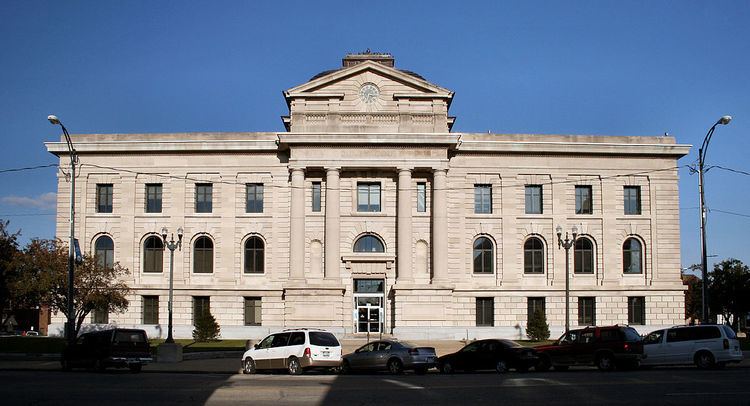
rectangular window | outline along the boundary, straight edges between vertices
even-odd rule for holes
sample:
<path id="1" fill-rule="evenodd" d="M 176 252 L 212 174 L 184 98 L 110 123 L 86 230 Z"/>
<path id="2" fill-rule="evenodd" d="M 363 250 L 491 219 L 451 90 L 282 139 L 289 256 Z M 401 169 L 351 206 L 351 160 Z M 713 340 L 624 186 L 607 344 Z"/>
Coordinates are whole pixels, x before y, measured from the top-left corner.
<path id="1" fill-rule="evenodd" d="M 578 297 L 578 324 L 581 326 L 592 326 L 596 324 L 595 311 L 595 297 Z"/>
<path id="2" fill-rule="evenodd" d="M 262 301 L 260 297 L 244 297 L 244 325 L 249 326 L 261 326 L 261 305 Z"/>
<path id="3" fill-rule="evenodd" d="M 628 324 L 637 325 L 645 325 L 645 297 L 628 297 Z"/>
<path id="4" fill-rule="evenodd" d="M 422 213 L 426 212 L 426 182 L 417 182 L 417 211 Z"/>
<path id="5" fill-rule="evenodd" d="M 162 184 L 146 184 L 146 213 L 162 213 Z"/>
<path id="6" fill-rule="evenodd" d="M 143 296 L 143 324 L 159 324 L 159 296 Z"/>
<path id="7" fill-rule="evenodd" d="M 193 323 L 195 324 L 198 319 L 210 313 L 210 297 L 206 296 L 193 296 Z"/>
<path id="8" fill-rule="evenodd" d="M 592 186 L 575 186 L 575 205 L 576 203 L 575 212 L 577 214 L 593 214 L 592 206 Z"/>
<path id="9" fill-rule="evenodd" d="M 359 182 L 357 185 L 357 212 L 381 212 L 381 187 L 380 183 L 366 182 Z"/>
<path id="10" fill-rule="evenodd" d="M 641 190 L 640 186 L 624 186 L 624 215 L 641 215 Z"/>
<path id="11" fill-rule="evenodd" d="M 544 297 L 528 297 L 527 300 L 527 324 L 531 317 L 535 312 L 540 311 L 546 315 L 546 301 Z"/>
<path id="12" fill-rule="evenodd" d="M 487 214 L 492 213 L 492 186 L 485 184 L 478 184 L 474 186 L 474 193 L 475 213 L 480 214 Z"/>
<path id="13" fill-rule="evenodd" d="M 490 327 L 494 325 L 494 298 L 490 297 L 477 297 L 476 300 L 476 326 L 490 326 Z"/>
<path id="14" fill-rule="evenodd" d="M 246 184 L 246 213 L 262 213 L 263 211 L 264 186 L 260 183 L 256 184 Z"/>
<path id="15" fill-rule="evenodd" d="M 542 191 L 543 190 L 541 185 L 525 185 L 525 214 L 543 214 L 543 208 L 542 204 L 543 200 Z"/>
<path id="16" fill-rule="evenodd" d="M 212 213 L 212 184 L 196 184 L 195 207 L 196 213 Z"/>
<path id="17" fill-rule="evenodd" d="M 113 213 L 113 184 L 96 184 L 96 201 L 97 213 Z"/>
<path id="18" fill-rule="evenodd" d="M 321 212 L 321 182 L 312 182 L 312 212 Z"/>
<path id="19" fill-rule="evenodd" d="M 92 323 L 95 324 L 107 324 L 109 323 L 108 318 L 108 313 L 107 309 L 95 309 L 93 310 L 92 311 Z"/>

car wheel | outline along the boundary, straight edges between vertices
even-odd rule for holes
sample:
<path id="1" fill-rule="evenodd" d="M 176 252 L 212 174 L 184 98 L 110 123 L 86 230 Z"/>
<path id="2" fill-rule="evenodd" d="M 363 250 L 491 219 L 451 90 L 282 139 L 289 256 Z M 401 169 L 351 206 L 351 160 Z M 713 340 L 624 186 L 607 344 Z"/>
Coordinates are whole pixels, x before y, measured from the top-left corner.
<path id="1" fill-rule="evenodd" d="M 552 367 L 550 358 L 546 356 L 545 356 L 540 357 L 540 358 L 535 366 L 535 371 L 537 371 L 542 372 L 547 371 Z"/>
<path id="2" fill-rule="evenodd" d="M 302 368 L 299 361 L 296 357 L 293 357 L 288 360 L 288 364 L 287 368 L 290 375 L 298 375 L 302 373 Z"/>
<path id="3" fill-rule="evenodd" d="M 597 357 L 596 364 L 599 370 L 604 371 L 611 371 L 614 369 L 615 365 L 613 357 L 611 354 L 602 354 Z"/>
<path id="4" fill-rule="evenodd" d="M 252 358 L 248 357 L 243 361 L 242 370 L 243 374 L 255 374 L 256 372 L 256 366 L 254 361 Z"/>
<path id="5" fill-rule="evenodd" d="M 389 360 L 387 364 L 388 371 L 392 374 L 397 375 L 397 374 L 401 374 L 403 370 L 403 365 L 401 361 L 395 358 Z"/>
<path id="6" fill-rule="evenodd" d="M 553 367 L 553 369 L 556 371 L 567 371 L 569 368 L 569 366 L 565 365 L 558 365 Z"/>
<path id="7" fill-rule="evenodd" d="M 455 370 L 451 362 L 447 361 L 444 361 L 440 366 L 440 371 L 445 374 L 452 374 L 456 371 Z"/>
<path id="8" fill-rule="evenodd" d="M 351 374 L 352 371 L 351 368 L 349 361 L 345 360 L 344 360 L 341 366 L 341 373 L 344 374 Z"/>
<path id="9" fill-rule="evenodd" d="M 142 365 L 140 364 L 132 364 L 134 365 L 129 365 L 129 370 L 134 373 L 138 373 L 141 372 L 142 368 Z"/>
<path id="10" fill-rule="evenodd" d="M 708 369 L 713 367 L 715 363 L 715 359 L 711 353 L 707 351 L 700 351 L 695 355 L 694 360 L 696 366 L 700 369 Z"/>
<path id="11" fill-rule="evenodd" d="M 508 366 L 506 361 L 504 360 L 500 360 L 496 361 L 495 369 L 497 373 L 502 374 L 506 373 L 508 370 Z"/>

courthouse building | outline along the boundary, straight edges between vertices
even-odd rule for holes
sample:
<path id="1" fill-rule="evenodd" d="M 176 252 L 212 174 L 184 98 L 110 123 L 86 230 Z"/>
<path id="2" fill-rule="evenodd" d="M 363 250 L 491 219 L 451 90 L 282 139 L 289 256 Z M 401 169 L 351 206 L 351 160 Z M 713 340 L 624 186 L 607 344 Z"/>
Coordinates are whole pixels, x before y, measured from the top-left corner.
<path id="1" fill-rule="evenodd" d="M 118 262 L 129 270 L 130 306 L 124 314 L 92 313 L 91 322 L 145 328 L 152 337 L 167 336 L 170 256 L 159 231 L 183 229 L 182 249 L 174 252 L 174 320 L 176 337 L 190 337 L 196 316 L 208 310 L 217 318 L 224 338 L 258 338 L 269 331 L 290 327 L 322 327 L 342 336 L 383 333 L 402 338 L 438 338 L 523 337 L 530 312 L 544 310 L 554 336 L 565 327 L 566 250 L 558 248 L 556 227 L 579 233 L 570 253 L 570 325 L 631 324 L 641 331 L 684 323 L 684 297 L 680 274 L 680 243 L 677 160 L 690 150 L 670 137 L 452 133 L 455 118 L 448 113 L 454 92 L 429 82 L 416 73 L 397 68 L 390 54 L 347 54 L 341 68 L 321 73 L 284 93 L 290 113 L 282 118 L 287 132 L 128 134 L 80 134 L 71 136 L 82 162 L 76 190 L 76 234 L 84 251 L 95 253 L 106 263 Z M 68 234 L 69 184 L 61 174 L 58 180 L 57 235 L 64 240 Z M 63 139 L 45 146 L 65 164 L 69 156 Z M 56 314 L 50 331 L 62 331 L 63 315 Z"/>

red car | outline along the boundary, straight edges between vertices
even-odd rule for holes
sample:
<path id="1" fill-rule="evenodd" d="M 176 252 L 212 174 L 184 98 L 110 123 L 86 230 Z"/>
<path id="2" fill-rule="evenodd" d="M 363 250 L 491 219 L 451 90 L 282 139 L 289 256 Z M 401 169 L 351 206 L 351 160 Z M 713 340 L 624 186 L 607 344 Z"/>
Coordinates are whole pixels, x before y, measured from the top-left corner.
<path id="1" fill-rule="evenodd" d="M 614 325 L 605 327 L 587 327 L 583 329 L 571 330 L 562 336 L 553 344 L 535 347 L 539 355 L 539 362 L 535 369 L 541 371 L 548 370 L 551 366 L 556 370 L 566 370 L 571 366 L 582 366 L 593 365 L 604 371 L 608 371 L 618 368 L 634 368 L 638 366 L 643 353 L 643 345 L 641 337 L 636 330 L 631 327 Z"/>

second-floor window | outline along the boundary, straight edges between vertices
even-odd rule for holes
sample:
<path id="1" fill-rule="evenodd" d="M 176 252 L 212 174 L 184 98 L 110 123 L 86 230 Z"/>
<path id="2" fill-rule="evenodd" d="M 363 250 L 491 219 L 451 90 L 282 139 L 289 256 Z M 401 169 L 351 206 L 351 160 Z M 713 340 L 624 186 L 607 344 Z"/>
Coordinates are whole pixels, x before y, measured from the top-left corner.
<path id="1" fill-rule="evenodd" d="M 525 185 L 525 214 L 543 214 L 542 198 L 542 185 Z"/>
<path id="2" fill-rule="evenodd" d="M 113 184 L 96 184 L 96 203 L 97 213 L 113 213 Z"/>
<path id="3" fill-rule="evenodd" d="M 492 186 L 487 184 L 478 184 L 474 186 L 474 201 L 475 213 L 482 214 L 487 214 L 492 213 Z"/>
<path id="4" fill-rule="evenodd" d="M 146 184 L 146 213 L 162 213 L 162 184 Z"/>
<path id="5" fill-rule="evenodd" d="M 212 213 L 212 184 L 196 184 L 195 207 L 196 213 Z"/>
<path id="6" fill-rule="evenodd" d="M 641 191 L 639 186 L 624 186 L 624 215 L 641 215 Z"/>
<path id="7" fill-rule="evenodd" d="M 361 182 L 357 184 L 357 212 L 381 212 L 381 187 L 380 183 L 372 182 Z"/>
<path id="8" fill-rule="evenodd" d="M 575 214 L 593 214 L 592 193 L 592 186 L 575 186 Z"/>
<path id="9" fill-rule="evenodd" d="M 264 188 L 263 184 L 258 183 L 256 184 L 246 184 L 246 213 L 263 213 Z"/>
<path id="10" fill-rule="evenodd" d="M 312 212 L 321 212 L 321 182 L 312 182 Z"/>
<path id="11" fill-rule="evenodd" d="M 417 212 L 426 212 L 426 182 L 418 182 L 417 185 Z"/>

